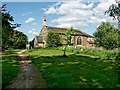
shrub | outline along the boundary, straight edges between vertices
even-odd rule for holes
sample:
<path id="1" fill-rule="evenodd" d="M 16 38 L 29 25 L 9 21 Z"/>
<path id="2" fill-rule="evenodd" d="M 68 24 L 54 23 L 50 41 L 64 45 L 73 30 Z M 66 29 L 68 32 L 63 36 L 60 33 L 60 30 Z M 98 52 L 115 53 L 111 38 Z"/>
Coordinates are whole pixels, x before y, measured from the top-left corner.
<path id="1" fill-rule="evenodd" d="M 60 37 L 58 33 L 54 32 L 48 32 L 48 33 L 46 41 L 46 47 L 57 47 L 61 45 L 60 41 Z"/>

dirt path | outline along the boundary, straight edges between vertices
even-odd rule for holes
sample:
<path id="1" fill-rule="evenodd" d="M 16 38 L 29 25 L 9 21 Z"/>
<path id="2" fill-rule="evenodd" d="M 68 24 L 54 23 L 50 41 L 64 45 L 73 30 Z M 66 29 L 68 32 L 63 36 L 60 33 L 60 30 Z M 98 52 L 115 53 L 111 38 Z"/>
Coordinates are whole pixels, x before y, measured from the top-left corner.
<path id="1" fill-rule="evenodd" d="M 19 72 L 18 77 L 14 80 L 11 82 L 13 83 L 6 88 L 15 88 L 19 89 L 20 87 L 20 89 L 25 88 L 46 88 L 46 86 L 45 82 L 42 78 L 41 75 L 37 69 L 31 62 L 31 61 L 27 59 L 27 57 L 23 54 L 22 53 L 26 50 L 22 50 L 22 51 L 18 53 L 18 56 L 21 64 L 20 68 L 21 66 L 20 73 Z"/>

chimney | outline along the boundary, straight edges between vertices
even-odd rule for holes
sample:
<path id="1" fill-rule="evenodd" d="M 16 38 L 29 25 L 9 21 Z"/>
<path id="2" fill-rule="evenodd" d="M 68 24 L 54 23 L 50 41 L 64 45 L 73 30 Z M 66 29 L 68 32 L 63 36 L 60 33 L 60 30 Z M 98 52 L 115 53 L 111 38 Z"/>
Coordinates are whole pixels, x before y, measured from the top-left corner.
<path id="1" fill-rule="evenodd" d="M 46 27 L 46 16 L 43 17 L 42 28 L 44 28 Z"/>

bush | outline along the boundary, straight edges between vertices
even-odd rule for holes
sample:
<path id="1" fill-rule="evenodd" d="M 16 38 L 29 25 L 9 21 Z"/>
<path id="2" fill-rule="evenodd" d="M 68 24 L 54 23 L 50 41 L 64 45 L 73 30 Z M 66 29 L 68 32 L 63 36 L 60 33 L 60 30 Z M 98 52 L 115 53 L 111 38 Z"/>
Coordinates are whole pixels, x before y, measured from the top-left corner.
<path id="1" fill-rule="evenodd" d="M 46 47 L 56 47 L 61 46 L 60 39 L 60 37 L 58 33 L 54 32 L 49 32 L 47 36 L 46 43 Z"/>

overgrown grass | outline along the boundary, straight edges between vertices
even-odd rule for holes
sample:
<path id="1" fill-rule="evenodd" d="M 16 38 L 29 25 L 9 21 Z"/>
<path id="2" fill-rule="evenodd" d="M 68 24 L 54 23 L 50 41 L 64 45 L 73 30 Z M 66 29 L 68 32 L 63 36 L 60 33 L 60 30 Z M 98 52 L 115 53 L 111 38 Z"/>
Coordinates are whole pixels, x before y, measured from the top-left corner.
<path id="1" fill-rule="evenodd" d="M 114 59 L 112 60 L 116 59 L 116 57 L 118 54 L 118 49 L 110 50 L 106 50 L 102 48 L 92 47 L 87 47 L 81 46 L 83 47 L 76 47 L 76 48 L 72 46 L 70 47 L 68 47 L 67 50 L 69 52 L 71 52 L 75 54 L 83 54 L 97 57 L 103 59 Z M 55 48 L 58 50 L 63 50 L 63 47 L 57 47 L 59 48 Z"/>
<path id="2" fill-rule="evenodd" d="M 38 68 L 42 74 L 43 77 L 46 81 L 48 87 L 51 88 L 115 88 L 120 86 L 118 82 L 118 80 L 117 65 L 116 60 L 101 60 L 95 57 L 94 58 L 92 57 L 77 54 L 77 55 L 70 53 L 72 52 L 67 52 L 67 56 L 69 57 L 63 57 L 63 51 L 59 50 L 45 49 L 40 49 L 36 50 L 30 50 L 26 52 L 26 53 L 32 61 Z"/>
<path id="3" fill-rule="evenodd" d="M 12 80 L 18 75 L 20 67 L 20 62 L 19 64 L 17 54 L 16 53 L 21 50 L 17 49 L 16 50 L 14 49 L 10 49 L 8 50 L 7 50 L 1 53 L 9 56 L 2 56 L 1 55 L 2 59 L 0 63 L 2 63 L 1 68 L 2 66 L 2 72 L 1 71 L 0 73 L 2 73 L 2 85 L 3 88 L 11 83 Z M 16 55 L 12 55 L 12 54 L 16 54 Z"/>

